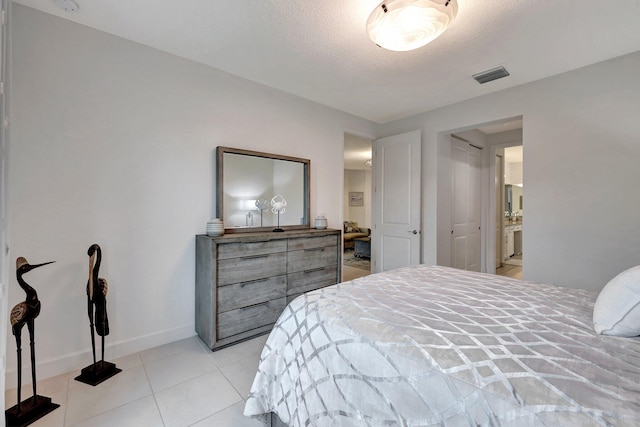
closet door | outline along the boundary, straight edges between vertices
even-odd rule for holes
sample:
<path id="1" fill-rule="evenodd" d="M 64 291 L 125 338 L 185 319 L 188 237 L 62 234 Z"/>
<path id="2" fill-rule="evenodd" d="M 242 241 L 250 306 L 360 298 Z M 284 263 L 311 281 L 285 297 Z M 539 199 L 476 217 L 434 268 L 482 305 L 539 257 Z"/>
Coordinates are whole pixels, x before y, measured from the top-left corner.
<path id="1" fill-rule="evenodd" d="M 480 161 L 480 150 L 464 142 L 452 139 L 451 144 L 452 174 L 452 196 L 451 267 L 474 271 L 480 271 L 481 253 L 481 232 L 480 228 L 481 212 Z"/>

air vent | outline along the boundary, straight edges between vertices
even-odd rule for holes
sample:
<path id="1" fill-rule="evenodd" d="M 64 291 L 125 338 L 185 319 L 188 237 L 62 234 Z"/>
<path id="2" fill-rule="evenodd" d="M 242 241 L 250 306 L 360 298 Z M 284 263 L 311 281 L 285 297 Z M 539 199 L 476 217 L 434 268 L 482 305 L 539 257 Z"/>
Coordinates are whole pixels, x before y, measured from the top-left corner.
<path id="1" fill-rule="evenodd" d="M 508 71 L 502 66 L 472 75 L 473 78 L 481 84 L 482 84 L 498 79 L 505 77 L 510 75 Z"/>

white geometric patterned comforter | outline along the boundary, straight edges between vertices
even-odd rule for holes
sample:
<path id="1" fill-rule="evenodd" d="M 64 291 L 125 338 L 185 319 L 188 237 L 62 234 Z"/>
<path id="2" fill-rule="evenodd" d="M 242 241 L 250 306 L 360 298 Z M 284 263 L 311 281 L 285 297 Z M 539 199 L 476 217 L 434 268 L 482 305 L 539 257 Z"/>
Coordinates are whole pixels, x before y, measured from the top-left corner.
<path id="1" fill-rule="evenodd" d="M 343 283 L 306 294 L 291 302 L 280 317 L 266 343 L 245 409 L 245 415 L 265 420 L 268 413 L 274 412 L 290 426 L 577 426 L 640 426 L 640 339 L 599 336 L 593 331 L 592 314 L 596 293 L 525 282 L 497 276 L 442 267 L 412 266 Z"/>

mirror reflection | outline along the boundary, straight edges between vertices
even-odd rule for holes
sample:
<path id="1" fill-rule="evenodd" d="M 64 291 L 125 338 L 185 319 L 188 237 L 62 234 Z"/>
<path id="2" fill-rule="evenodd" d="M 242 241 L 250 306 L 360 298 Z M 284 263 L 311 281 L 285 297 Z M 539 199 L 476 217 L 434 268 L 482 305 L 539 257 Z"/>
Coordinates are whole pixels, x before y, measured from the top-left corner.
<path id="1" fill-rule="evenodd" d="M 271 230 L 275 228 L 309 228 L 308 195 L 308 160 L 224 147 L 218 147 L 218 217 L 222 217 L 227 231 L 253 231 L 260 228 Z"/>
<path id="2" fill-rule="evenodd" d="M 505 216 L 511 217 L 514 216 L 518 217 L 523 215 L 523 190 L 522 186 L 509 184 L 505 184 Z"/>

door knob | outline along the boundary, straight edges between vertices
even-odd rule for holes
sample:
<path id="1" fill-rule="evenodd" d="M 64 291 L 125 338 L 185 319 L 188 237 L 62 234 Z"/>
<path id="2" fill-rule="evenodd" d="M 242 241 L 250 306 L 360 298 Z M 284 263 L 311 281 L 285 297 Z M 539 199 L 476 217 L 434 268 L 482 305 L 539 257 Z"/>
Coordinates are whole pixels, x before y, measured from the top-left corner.
<path id="1" fill-rule="evenodd" d="M 414 229 L 414 230 L 407 231 L 410 233 L 415 234 L 413 235 L 418 234 L 418 231 Z"/>

